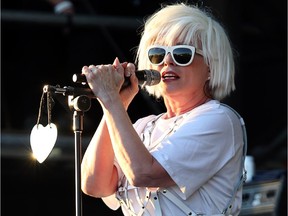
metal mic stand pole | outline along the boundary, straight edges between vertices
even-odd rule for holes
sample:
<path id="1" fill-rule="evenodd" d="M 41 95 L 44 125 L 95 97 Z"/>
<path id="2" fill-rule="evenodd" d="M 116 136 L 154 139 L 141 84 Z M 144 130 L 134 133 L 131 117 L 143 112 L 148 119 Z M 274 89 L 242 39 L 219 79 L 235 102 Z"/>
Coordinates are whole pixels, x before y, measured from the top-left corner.
<path id="1" fill-rule="evenodd" d="M 75 98 L 69 96 L 69 106 L 74 109 L 73 120 L 73 128 L 75 136 L 75 202 L 75 206 L 76 216 L 82 216 L 82 199 L 81 180 L 81 171 L 82 149 L 82 140 L 83 122 L 84 112 L 89 110 L 91 105 L 91 101 L 89 97 L 84 95 L 82 95 Z"/>

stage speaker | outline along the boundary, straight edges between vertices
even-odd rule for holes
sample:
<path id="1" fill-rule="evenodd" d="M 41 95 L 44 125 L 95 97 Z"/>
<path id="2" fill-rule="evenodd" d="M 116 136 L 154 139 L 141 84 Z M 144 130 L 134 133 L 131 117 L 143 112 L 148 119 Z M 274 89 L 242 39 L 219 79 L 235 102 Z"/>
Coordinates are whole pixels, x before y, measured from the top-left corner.
<path id="1" fill-rule="evenodd" d="M 267 181 L 253 182 L 244 184 L 243 189 L 243 193 L 242 206 L 240 216 L 245 216 L 249 215 L 250 216 L 254 215 L 261 216 L 277 216 L 277 208 L 279 203 L 284 182 L 284 178 L 273 180 Z"/>

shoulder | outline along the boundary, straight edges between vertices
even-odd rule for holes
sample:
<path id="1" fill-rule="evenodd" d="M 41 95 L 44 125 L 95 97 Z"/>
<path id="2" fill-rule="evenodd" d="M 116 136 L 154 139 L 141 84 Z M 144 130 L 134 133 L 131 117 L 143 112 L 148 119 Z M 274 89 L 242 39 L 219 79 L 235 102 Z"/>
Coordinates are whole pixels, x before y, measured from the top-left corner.
<path id="1" fill-rule="evenodd" d="M 200 122 L 207 125 L 209 123 L 213 123 L 217 124 L 226 123 L 232 122 L 234 124 L 238 122 L 240 123 L 241 116 L 232 108 L 225 104 L 218 102 L 220 101 L 214 100 L 212 100 L 198 107 L 188 114 L 187 118 L 187 122 L 191 121 L 196 122 Z"/>
<path id="2" fill-rule="evenodd" d="M 242 128 L 240 117 L 235 114 L 233 110 L 226 106 L 215 100 L 212 100 L 194 109 L 186 116 L 181 128 L 179 128 L 182 132 L 186 131 L 187 133 L 196 135 L 196 134 L 202 137 L 209 136 L 215 137 L 230 134 L 241 133 Z"/>

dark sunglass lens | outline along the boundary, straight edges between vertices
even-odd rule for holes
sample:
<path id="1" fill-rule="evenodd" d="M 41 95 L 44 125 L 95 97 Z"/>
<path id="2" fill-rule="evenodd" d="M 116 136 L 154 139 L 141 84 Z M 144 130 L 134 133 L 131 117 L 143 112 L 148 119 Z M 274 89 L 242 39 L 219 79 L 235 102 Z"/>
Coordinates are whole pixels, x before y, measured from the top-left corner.
<path id="1" fill-rule="evenodd" d="M 191 59 L 192 55 L 192 51 L 190 49 L 186 48 L 176 48 L 173 52 L 174 59 L 179 63 L 181 64 L 185 64 L 189 62 Z"/>
<path id="2" fill-rule="evenodd" d="M 148 52 L 148 57 L 151 63 L 156 64 L 158 64 L 162 62 L 165 56 L 165 50 L 162 48 L 151 48 Z"/>

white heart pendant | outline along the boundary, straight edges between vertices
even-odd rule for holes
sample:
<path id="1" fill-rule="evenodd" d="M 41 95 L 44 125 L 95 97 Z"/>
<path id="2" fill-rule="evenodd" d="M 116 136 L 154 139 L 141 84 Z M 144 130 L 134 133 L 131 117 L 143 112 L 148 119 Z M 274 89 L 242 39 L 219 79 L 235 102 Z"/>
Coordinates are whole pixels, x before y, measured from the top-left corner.
<path id="1" fill-rule="evenodd" d="M 32 130 L 30 136 L 30 143 L 34 157 L 36 158 L 39 163 L 41 163 L 48 157 L 52 150 L 56 142 L 57 138 L 57 128 L 55 124 L 51 123 L 52 124 L 48 124 L 45 128 L 42 124 L 35 125 Z"/>

